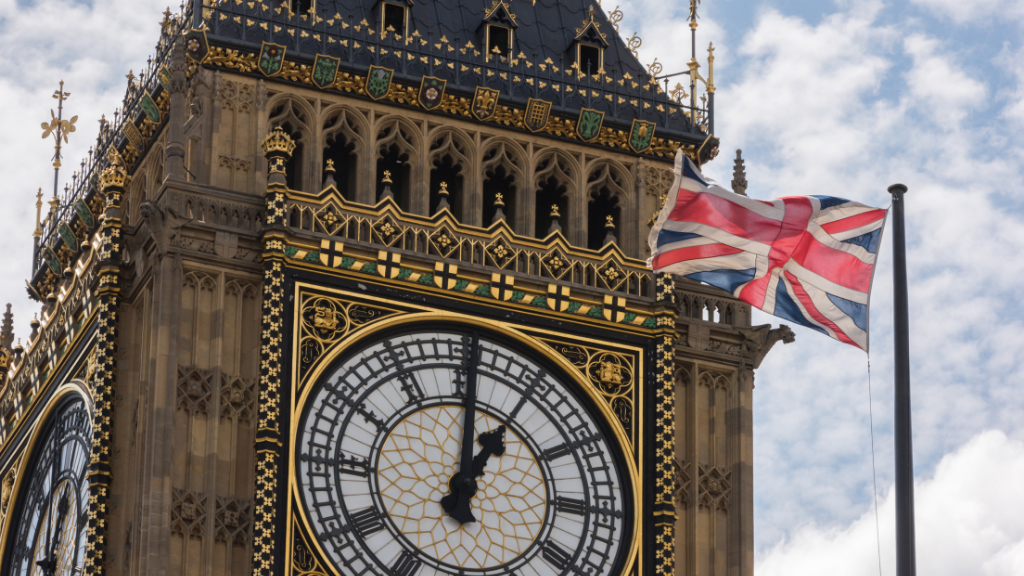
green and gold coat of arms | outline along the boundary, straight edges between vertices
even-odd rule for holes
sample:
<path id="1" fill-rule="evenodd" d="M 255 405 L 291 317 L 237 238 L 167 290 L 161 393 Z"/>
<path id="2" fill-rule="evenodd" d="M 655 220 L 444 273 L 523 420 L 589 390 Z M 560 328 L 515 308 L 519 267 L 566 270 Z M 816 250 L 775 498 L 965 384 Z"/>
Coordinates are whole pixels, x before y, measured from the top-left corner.
<path id="1" fill-rule="evenodd" d="M 432 110 L 438 107 L 442 102 L 446 86 L 446 81 L 435 77 L 425 76 L 422 80 L 418 98 L 420 104 L 427 110 Z"/>
<path id="2" fill-rule="evenodd" d="M 158 72 L 158 79 L 160 83 L 163 87 L 166 92 L 170 90 L 171 75 L 167 67 L 165 66 L 160 68 Z"/>
<path id="3" fill-rule="evenodd" d="M 377 100 L 384 98 L 389 94 L 393 76 L 393 70 L 386 68 L 375 66 L 371 66 L 367 75 L 365 89 L 366 92 L 372 99 Z"/>
<path id="4" fill-rule="evenodd" d="M 162 118 L 162 114 L 154 100 L 150 96 L 149 94 L 145 94 L 141 100 L 140 105 L 148 118 L 155 124 L 159 124 Z"/>
<path id="5" fill-rule="evenodd" d="M 603 123 L 604 113 L 599 111 L 586 108 L 583 108 L 580 113 L 576 129 L 576 133 L 583 141 L 588 142 L 592 141 L 600 135 L 601 128 Z"/>
<path id="6" fill-rule="evenodd" d="M 73 253 L 78 251 L 78 246 L 77 239 L 67 224 L 62 222 L 58 229 L 58 233 L 65 244 Z"/>
<path id="7" fill-rule="evenodd" d="M 340 59 L 318 54 L 315 60 L 311 77 L 313 84 L 319 88 L 325 89 L 334 84 L 340 63 Z"/>
<path id="8" fill-rule="evenodd" d="M 48 246 L 44 246 L 44 257 L 51 271 L 55 274 L 61 274 L 61 268 L 60 261 L 55 252 Z"/>
<path id="9" fill-rule="evenodd" d="M 89 228 L 92 228 L 94 224 L 94 218 L 91 211 L 82 199 L 80 199 L 75 202 L 74 207 L 75 211 L 84 224 Z"/>
<path id="10" fill-rule="evenodd" d="M 186 52 L 187 56 L 196 62 L 202 64 L 208 56 L 210 51 L 205 30 L 192 29 L 184 35 Z"/>
<path id="11" fill-rule="evenodd" d="M 270 77 L 279 73 L 282 69 L 286 47 L 281 45 L 265 42 L 263 42 L 260 53 L 258 63 L 259 70 L 266 76 Z"/>
<path id="12" fill-rule="evenodd" d="M 642 120 L 634 120 L 631 129 L 628 141 L 630 146 L 635 152 L 639 153 L 643 152 L 649 148 L 653 139 L 655 128 L 655 123 Z"/>

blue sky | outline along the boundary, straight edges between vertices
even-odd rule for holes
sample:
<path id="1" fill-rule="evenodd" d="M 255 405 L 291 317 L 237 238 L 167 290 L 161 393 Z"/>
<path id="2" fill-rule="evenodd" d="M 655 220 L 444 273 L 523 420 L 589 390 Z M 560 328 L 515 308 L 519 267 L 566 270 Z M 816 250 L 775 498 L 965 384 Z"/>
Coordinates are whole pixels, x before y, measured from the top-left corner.
<path id="1" fill-rule="evenodd" d="M 717 122 L 723 153 L 706 170 L 723 183 L 730 182 L 732 150 L 743 148 L 750 195 L 759 198 L 824 193 L 887 207 L 887 185 L 897 182 L 908 184 L 908 227 L 919 573 L 942 576 L 968 573 L 989 576 L 1024 575 L 1024 513 L 1024 426 L 1024 329 L 1019 280 L 1024 277 L 1024 208 L 1020 191 L 1024 188 L 1024 0 L 777 0 L 703 0 L 697 45 L 716 44 Z M 857 350 L 796 326 L 797 343 L 774 350 L 758 373 L 755 393 L 755 531 L 758 575 L 879 574 L 873 507 L 869 405 L 874 411 L 882 574 L 894 574 L 892 478 L 892 312 L 891 253 L 884 242 L 872 302 L 872 404 L 868 402 L 867 358 Z M 112 0 L 101 2 L 0 0 L 0 126 L 0 164 L 6 175 L 0 255 L 8 273 L 0 277 L 0 295 L 13 302 L 18 332 L 23 338 L 34 309 L 24 297 L 24 278 L 28 275 L 35 189 L 52 181 L 51 144 L 40 139 L 39 123 L 49 119 L 50 97 L 62 77 L 72 95 L 67 107 L 81 119 L 65 158 L 74 166 L 94 139 L 100 113 L 110 116 L 122 97 L 128 68 L 139 70 L 155 44 L 164 3 L 150 0 Z M 666 72 L 683 70 L 690 56 L 685 1 L 603 0 L 606 12 L 620 7 L 626 17 L 619 26 L 624 38 L 636 31 L 643 39 L 642 62 L 661 61 Z M 760 314 L 755 323 L 779 323 Z"/>

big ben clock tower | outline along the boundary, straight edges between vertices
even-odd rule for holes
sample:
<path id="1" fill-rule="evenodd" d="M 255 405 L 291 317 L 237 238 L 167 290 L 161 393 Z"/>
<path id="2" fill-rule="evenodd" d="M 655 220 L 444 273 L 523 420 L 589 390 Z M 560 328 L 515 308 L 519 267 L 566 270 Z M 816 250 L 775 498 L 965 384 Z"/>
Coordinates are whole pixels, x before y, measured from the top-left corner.
<path id="1" fill-rule="evenodd" d="M 669 90 L 658 66 L 638 62 L 639 37 L 620 33 L 621 14 L 583 0 L 205 0 L 164 18 L 156 55 L 143 75 L 131 76 L 123 107 L 101 129 L 93 152 L 38 225 L 29 294 L 42 307 L 24 346 L 15 344 L 9 315 L 0 338 L 0 487 L 2 575 L 567 576 L 749 575 L 753 573 L 752 374 L 776 340 L 792 341 L 788 328 L 750 327 L 750 307 L 700 283 L 652 273 L 646 268 L 648 223 L 673 183 L 673 161 L 678 150 L 703 164 L 715 158 L 713 58 L 690 61 L 686 81 Z M 696 2 L 692 3 L 690 34 L 696 37 Z"/>

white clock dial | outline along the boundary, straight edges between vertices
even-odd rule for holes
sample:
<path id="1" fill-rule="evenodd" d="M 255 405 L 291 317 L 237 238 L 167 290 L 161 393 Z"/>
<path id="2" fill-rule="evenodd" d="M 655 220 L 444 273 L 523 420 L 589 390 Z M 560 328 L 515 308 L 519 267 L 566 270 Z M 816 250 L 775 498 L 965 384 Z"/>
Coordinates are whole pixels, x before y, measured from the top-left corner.
<path id="1" fill-rule="evenodd" d="M 620 463 L 597 420 L 573 390 L 534 360 L 496 339 L 468 331 L 444 330 L 415 332 L 384 337 L 349 356 L 317 382 L 307 398 L 300 419 L 295 458 L 300 500 L 315 536 L 336 569 L 343 575 L 517 575 L 612 574 L 628 542 L 629 513 Z M 472 417 L 472 430 L 464 429 L 467 415 Z"/>

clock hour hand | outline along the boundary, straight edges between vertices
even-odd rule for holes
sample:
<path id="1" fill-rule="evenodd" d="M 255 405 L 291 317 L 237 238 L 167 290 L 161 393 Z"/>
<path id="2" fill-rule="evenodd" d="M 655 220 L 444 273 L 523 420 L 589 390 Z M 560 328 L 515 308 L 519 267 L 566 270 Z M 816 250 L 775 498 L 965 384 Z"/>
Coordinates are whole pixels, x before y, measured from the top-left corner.
<path id="1" fill-rule="evenodd" d="M 453 476 L 449 483 L 450 493 L 443 497 L 441 501 L 442 509 L 452 517 L 463 524 L 476 521 L 472 513 L 470 503 L 478 488 L 475 478 L 483 475 L 488 459 L 492 456 L 502 456 L 505 452 L 504 436 L 507 428 L 503 425 L 492 431 L 480 434 L 479 441 L 482 450 L 473 458 L 468 475 L 461 471 Z"/>

